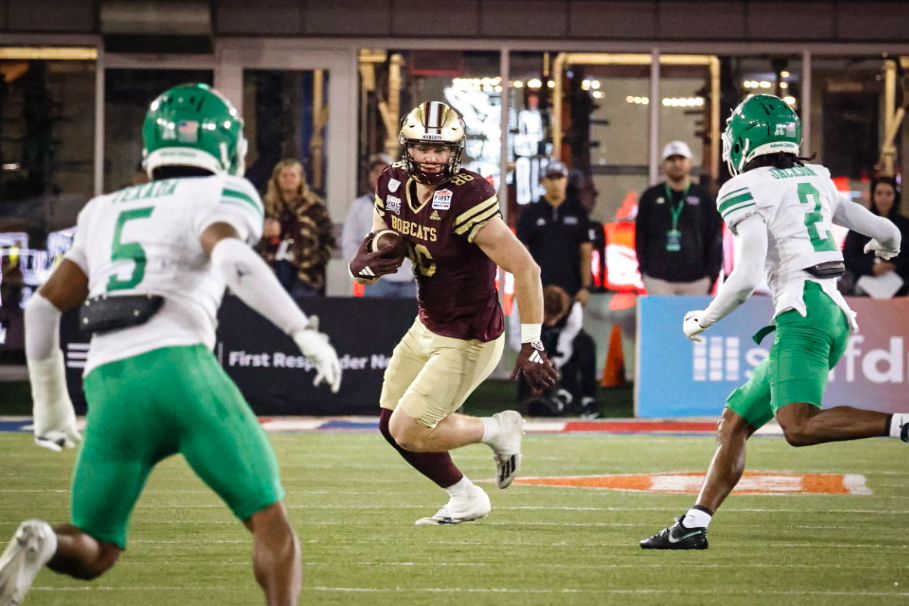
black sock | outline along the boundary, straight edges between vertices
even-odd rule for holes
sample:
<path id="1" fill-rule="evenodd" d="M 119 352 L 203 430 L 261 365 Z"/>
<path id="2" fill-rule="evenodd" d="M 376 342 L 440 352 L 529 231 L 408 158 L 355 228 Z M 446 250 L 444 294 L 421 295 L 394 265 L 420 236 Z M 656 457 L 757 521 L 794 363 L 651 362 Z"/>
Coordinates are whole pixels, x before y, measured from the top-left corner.
<path id="1" fill-rule="evenodd" d="M 380 412 L 379 428 L 383 436 L 412 467 L 444 489 L 454 485 L 464 477 L 462 473 L 453 462 L 448 452 L 411 452 L 400 447 L 390 433 L 388 426 L 392 411 L 382 408 Z"/>

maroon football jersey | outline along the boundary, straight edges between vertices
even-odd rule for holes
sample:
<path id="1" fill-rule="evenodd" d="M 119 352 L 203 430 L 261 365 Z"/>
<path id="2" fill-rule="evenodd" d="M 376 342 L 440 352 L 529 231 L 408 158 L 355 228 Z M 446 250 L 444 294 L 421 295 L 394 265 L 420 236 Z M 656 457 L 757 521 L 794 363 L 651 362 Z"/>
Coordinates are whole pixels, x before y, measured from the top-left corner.
<path id="1" fill-rule="evenodd" d="M 470 241 L 477 227 L 500 214 L 495 189 L 479 174 L 463 169 L 448 182 L 440 186 L 433 196 L 421 206 L 417 196 L 417 183 L 398 163 L 381 174 L 376 191 L 376 209 L 387 225 L 401 234 L 407 243 L 418 285 L 418 304 L 420 320 L 434 333 L 448 337 L 489 341 L 498 337 L 504 332 L 504 319 L 495 285 L 496 266 L 479 247 Z"/>

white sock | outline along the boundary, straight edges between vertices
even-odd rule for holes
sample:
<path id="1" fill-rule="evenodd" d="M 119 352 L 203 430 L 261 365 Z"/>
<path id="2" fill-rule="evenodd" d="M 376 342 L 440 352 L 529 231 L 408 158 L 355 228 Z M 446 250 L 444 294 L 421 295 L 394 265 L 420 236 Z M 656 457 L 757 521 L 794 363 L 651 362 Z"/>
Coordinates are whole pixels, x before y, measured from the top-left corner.
<path id="1" fill-rule="evenodd" d="M 893 413 L 889 430 L 890 437 L 901 438 L 901 429 L 904 424 L 909 423 L 909 414 L 905 413 Z"/>
<path id="2" fill-rule="evenodd" d="M 489 444 L 493 441 L 498 438 L 500 431 L 500 427 L 498 419 L 491 417 L 482 417 L 480 419 L 484 426 L 484 433 L 481 442 L 485 444 Z"/>
<path id="3" fill-rule="evenodd" d="M 455 484 L 444 489 L 453 498 L 465 495 L 473 484 L 466 475 Z"/>
<path id="4" fill-rule="evenodd" d="M 692 508 L 687 513 L 682 520 L 682 524 L 687 528 L 708 527 L 712 518 L 711 515 L 699 509 Z"/>

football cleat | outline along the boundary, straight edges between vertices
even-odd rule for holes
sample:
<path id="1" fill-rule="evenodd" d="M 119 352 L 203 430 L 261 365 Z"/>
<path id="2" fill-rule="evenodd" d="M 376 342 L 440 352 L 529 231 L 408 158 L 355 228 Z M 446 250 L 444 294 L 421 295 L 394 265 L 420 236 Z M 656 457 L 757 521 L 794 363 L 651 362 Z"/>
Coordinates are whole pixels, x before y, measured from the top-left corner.
<path id="1" fill-rule="evenodd" d="M 521 448 L 524 420 L 517 411 L 510 410 L 494 414 L 493 418 L 497 419 L 500 427 L 498 437 L 490 445 L 494 452 L 494 457 L 497 468 L 497 484 L 500 489 L 508 488 L 520 470 L 522 457 Z"/>
<path id="2" fill-rule="evenodd" d="M 653 536 L 640 542 L 640 548 L 645 549 L 670 549 L 674 550 L 689 549 L 708 549 L 707 527 L 686 528 L 682 523 L 683 516 L 677 519 L 676 523 Z"/>
<path id="3" fill-rule="evenodd" d="M 471 485 L 468 496 L 461 498 L 452 497 L 449 502 L 432 516 L 419 519 L 414 523 L 417 525 L 452 525 L 472 521 L 487 517 L 491 510 L 491 503 L 487 494 L 479 486 Z"/>
<path id="4" fill-rule="evenodd" d="M 19 527 L 9 545 L 0 558 L 0 606 L 19 606 L 23 601 L 37 574 L 51 558 L 57 549 L 57 539 L 53 530 L 46 522 L 32 519 L 22 523 Z"/>

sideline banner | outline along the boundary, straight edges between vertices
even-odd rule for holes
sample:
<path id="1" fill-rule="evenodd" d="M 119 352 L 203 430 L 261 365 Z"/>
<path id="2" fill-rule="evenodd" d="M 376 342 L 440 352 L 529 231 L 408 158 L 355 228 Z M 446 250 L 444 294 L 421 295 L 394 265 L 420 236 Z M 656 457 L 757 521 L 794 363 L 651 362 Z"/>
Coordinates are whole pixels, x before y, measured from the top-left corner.
<path id="1" fill-rule="evenodd" d="M 734 312 L 703 334 L 705 342 L 699 343 L 688 340 L 682 330 L 684 314 L 689 310 L 704 309 L 712 299 L 706 296 L 641 296 L 638 300 L 638 337 L 635 405 L 636 417 L 719 416 L 730 393 L 749 378 L 754 367 L 767 356 L 773 341 L 773 333 L 765 337 L 761 345 L 755 345 L 752 335 L 770 322 L 773 312 L 771 298 L 763 296 L 752 297 Z M 825 397 L 825 407 L 844 405 L 887 412 L 905 411 L 909 382 L 909 298 L 878 300 L 863 298 L 846 298 L 850 306 L 858 315 L 859 331 L 852 336 L 844 356 L 832 371 Z"/>
<path id="2" fill-rule="evenodd" d="M 308 298 L 298 301 L 306 313 L 319 316 L 320 330 L 327 333 L 340 358 L 343 372 L 341 390 L 333 395 L 326 386 L 312 387 L 315 370 L 301 354 L 292 340 L 234 296 L 226 295 L 220 309 L 214 352 L 224 369 L 233 378 L 257 415 L 376 415 L 382 379 L 393 349 L 415 319 L 417 310 L 416 301 L 408 299 L 352 298 Z M 75 312 L 64 315 L 61 331 L 61 343 L 66 359 L 68 387 L 78 414 L 84 414 L 87 405 L 81 387 L 81 376 L 88 348 L 88 338 L 77 329 Z"/>

